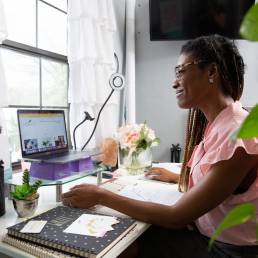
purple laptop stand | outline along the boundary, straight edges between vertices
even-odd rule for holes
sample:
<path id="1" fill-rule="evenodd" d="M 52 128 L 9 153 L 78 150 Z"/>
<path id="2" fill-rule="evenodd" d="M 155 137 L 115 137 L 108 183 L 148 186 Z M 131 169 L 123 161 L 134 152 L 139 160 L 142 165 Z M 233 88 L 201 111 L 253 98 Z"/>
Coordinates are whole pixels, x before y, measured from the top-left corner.
<path id="1" fill-rule="evenodd" d="M 43 179 L 52 180 L 56 180 L 73 175 L 77 174 L 79 172 L 87 170 L 92 170 L 94 167 L 93 162 L 90 157 L 83 159 L 69 162 L 65 163 L 60 163 L 40 162 L 42 163 L 32 162 L 31 164 L 30 171 L 30 175 L 33 177 Z"/>

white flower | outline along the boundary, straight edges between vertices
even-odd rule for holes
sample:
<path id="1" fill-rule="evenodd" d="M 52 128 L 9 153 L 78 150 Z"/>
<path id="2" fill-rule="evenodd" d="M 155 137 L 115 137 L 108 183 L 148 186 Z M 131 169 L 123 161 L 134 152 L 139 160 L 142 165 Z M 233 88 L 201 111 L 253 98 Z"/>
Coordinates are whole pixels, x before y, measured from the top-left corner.
<path id="1" fill-rule="evenodd" d="M 118 131 L 118 140 L 120 144 L 120 148 L 124 149 L 128 149 L 131 152 L 139 151 L 140 150 L 144 150 L 149 147 L 152 147 L 158 145 L 159 141 L 159 140 L 155 135 L 154 131 L 147 126 L 145 122 L 140 124 L 135 124 L 133 125 L 129 124 L 119 128 Z"/>
<path id="2" fill-rule="evenodd" d="M 148 136 L 150 140 L 154 140 L 156 138 L 155 134 L 153 130 L 149 128 Z"/>

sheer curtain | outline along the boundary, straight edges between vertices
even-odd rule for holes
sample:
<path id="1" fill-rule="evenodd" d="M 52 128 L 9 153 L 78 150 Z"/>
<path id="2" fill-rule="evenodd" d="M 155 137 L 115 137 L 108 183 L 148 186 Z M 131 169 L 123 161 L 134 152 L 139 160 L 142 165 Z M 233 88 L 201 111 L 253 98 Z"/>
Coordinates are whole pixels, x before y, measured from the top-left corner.
<path id="1" fill-rule="evenodd" d="M 125 45 L 125 75 L 127 86 L 125 90 L 124 107 L 124 114 L 125 114 L 123 123 L 127 124 L 128 123 L 132 124 L 136 122 L 136 115 L 135 84 L 135 8 L 136 0 L 126 0 L 125 24 L 126 29 L 125 40 L 126 44 Z"/>
<path id="2" fill-rule="evenodd" d="M 70 114 L 70 128 L 72 133 L 74 128 L 84 117 L 84 111 L 88 111 L 92 116 L 96 118 L 99 110 L 107 97 L 111 91 L 108 81 L 110 76 L 116 69 L 116 65 L 114 55 L 114 35 L 116 31 L 116 27 L 113 4 L 112 0 L 74 0 L 68 2 L 68 58 L 70 70 L 69 92 Z M 119 92 L 114 92 L 113 95 L 102 112 L 96 132 L 91 141 L 87 147 L 94 147 L 100 143 L 104 137 L 112 136 L 117 131 L 119 116 Z M 88 138 L 93 128 L 95 122 L 86 121 L 76 132 L 76 142 L 78 149 L 82 147 Z"/>
<path id="3" fill-rule="evenodd" d="M 1 54 L 1 50 L 0 53 L 0 126 L 3 127 L 4 127 L 4 122 L 3 113 L 1 107 L 7 106 L 8 103 L 7 98 L 7 93 L 5 77 L 2 61 Z M 4 8 L 2 0 L 0 0 L 0 44 L 2 44 L 3 40 L 6 39 L 7 35 L 7 30 L 5 20 Z"/>
<path id="4" fill-rule="evenodd" d="M 126 86 L 124 90 L 121 95 L 120 110 L 119 125 L 121 125 L 129 123 L 133 124 L 136 120 L 135 91 L 135 10 L 136 0 L 114 0 L 115 6 L 115 13 L 118 31 L 117 32 L 115 43 L 116 43 L 116 50 L 119 56 L 121 71 L 124 75 L 126 79 Z"/>

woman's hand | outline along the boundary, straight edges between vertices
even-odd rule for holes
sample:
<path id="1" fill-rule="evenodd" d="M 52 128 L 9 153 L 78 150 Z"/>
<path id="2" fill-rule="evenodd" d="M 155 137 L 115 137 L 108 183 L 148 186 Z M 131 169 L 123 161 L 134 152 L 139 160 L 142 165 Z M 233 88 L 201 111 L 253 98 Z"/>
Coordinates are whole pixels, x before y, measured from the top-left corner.
<path id="1" fill-rule="evenodd" d="M 172 182 L 177 183 L 179 179 L 179 174 L 174 173 L 168 170 L 163 168 L 153 167 L 146 173 L 145 172 L 145 176 L 151 179 L 166 182 Z"/>
<path id="2" fill-rule="evenodd" d="M 81 208 L 88 208 L 93 206 L 99 203 L 101 195 L 101 192 L 105 190 L 94 185 L 86 184 L 82 184 L 73 187 L 67 192 L 63 194 L 62 195 L 62 201 L 64 205 L 72 207 Z"/>

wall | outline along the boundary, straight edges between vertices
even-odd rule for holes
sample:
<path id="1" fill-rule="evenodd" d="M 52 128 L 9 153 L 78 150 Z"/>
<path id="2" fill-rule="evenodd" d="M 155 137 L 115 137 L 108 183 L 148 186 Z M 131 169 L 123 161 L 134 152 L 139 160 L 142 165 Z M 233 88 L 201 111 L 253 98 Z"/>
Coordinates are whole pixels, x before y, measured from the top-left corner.
<path id="1" fill-rule="evenodd" d="M 161 144 L 154 148 L 154 160 L 159 161 L 170 161 L 170 147 L 172 143 L 180 143 L 181 147 L 184 143 L 184 134 L 187 114 L 187 110 L 182 110 L 177 107 L 175 95 L 172 85 L 174 77 L 174 67 L 176 64 L 179 52 L 184 41 L 150 41 L 149 32 L 149 6 L 148 0 L 137 0 L 136 3 L 136 121 L 141 122 L 146 121 L 155 130 L 156 134 L 161 140 Z"/>
<path id="2" fill-rule="evenodd" d="M 115 34 L 114 38 L 115 50 L 119 60 L 120 72 L 122 71 L 122 68 L 124 53 L 123 54 L 124 49 L 124 45 L 125 29 L 124 31 L 125 25 L 125 0 L 114 0 L 113 2 L 114 6 L 114 10 L 116 19 L 117 32 Z"/>
<path id="3" fill-rule="evenodd" d="M 239 50 L 243 57 L 246 67 L 244 91 L 241 100 L 242 104 L 247 107 L 253 107 L 257 102 L 258 104 L 258 43 L 254 42 L 249 42 L 245 40 L 238 40 L 237 43 Z"/>
<path id="4" fill-rule="evenodd" d="M 138 123 L 146 120 L 149 125 L 155 130 L 157 135 L 161 138 L 161 144 L 154 149 L 154 160 L 161 161 L 170 161 L 170 155 L 169 149 L 172 143 L 180 143 L 181 146 L 184 146 L 184 138 L 186 123 L 187 111 L 178 109 L 174 92 L 171 86 L 174 78 L 173 69 L 176 64 L 180 49 L 184 41 L 149 41 L 149 0 L 137 0 L 136 3 L 136 119 Z M 237 42 L 241 52 L 247 65 L 246 77 L 246 85 L 242 100 L 243 105 L 248 106 L 252 106 L 258 102 L 258 45 L 257 43 L 252 43 L 241 40 Z"/>

